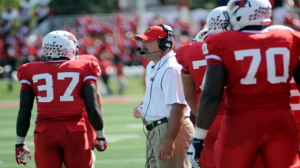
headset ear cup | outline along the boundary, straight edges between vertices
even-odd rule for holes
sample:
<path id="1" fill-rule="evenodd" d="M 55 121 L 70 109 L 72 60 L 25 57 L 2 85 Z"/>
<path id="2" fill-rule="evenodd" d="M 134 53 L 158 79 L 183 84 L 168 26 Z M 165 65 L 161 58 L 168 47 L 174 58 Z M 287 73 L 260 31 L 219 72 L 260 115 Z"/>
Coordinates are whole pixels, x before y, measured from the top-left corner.
<path id="1" fill-rule="evenodd" d="M 172 45 L 173 43 L 171 38 L 168 38 L 166 41 L 165 46 L 167 49 L 166 50 L 172 49 Z"/>
<path id="2" fill-rule="evenodd" d="M 163 28 L 163 30 L 167 32 L 167 36 L 164 38 L 160 40 L 159 47 L 162 51 L 165 51 L 171 49 L 172 47 L 173 42 L 172 41 L 173 32 L 172 30 L 168 30 L 163 24 L 159 24 L 161 25 L 157 25 Z"/>
<path id="3" fill-rule="evenodd" d="M 169 38 L 164 38 L 160 40 L 159 47 L 162 51 L 164 51 L 168 50 L 172 48 L 172 40 Z"/>
<path id="4" fill-rule="evenodd" d="M 162 51 L 166 51 L 165 46 L 165 38 L 164 38 L 160 40 L 159 47 Z"/>

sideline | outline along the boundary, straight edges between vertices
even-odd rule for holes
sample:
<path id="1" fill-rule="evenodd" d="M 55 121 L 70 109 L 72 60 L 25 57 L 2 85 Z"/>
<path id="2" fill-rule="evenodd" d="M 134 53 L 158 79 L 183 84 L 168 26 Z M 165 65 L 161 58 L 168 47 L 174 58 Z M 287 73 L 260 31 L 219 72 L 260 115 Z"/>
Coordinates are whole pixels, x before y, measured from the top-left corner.
<path id="1" fill-rule="evenodd" d="M 103 96 L 102 99 L 102 103 L 105 104 L 114 104 L 125 103 L 129 103 L 138 102 L 143 100 L 143 96 L 115 96 L 107 97 Z M 18 107 L 19 105 L 19 101 L 17 100 L 6 100 L 4 101 L 0 101 L 0 108 Z"/>

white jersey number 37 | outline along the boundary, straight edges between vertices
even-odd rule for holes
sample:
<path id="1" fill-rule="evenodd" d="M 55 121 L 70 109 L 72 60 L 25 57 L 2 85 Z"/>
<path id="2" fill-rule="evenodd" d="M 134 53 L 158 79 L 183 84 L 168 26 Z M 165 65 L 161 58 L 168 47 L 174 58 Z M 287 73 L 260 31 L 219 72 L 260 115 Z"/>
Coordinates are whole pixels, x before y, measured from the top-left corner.
<path id="1" fill-rule="evenodd" d="M 52 101 L 54 97 L 53 90 L 53 76 L 48 73 L 44 73 L 42 74 L 34 75 L 32 79 L 33 79 L 33 83 L 39 82 L 37 81 L 43 79 L 44 79 L 46 84 L 45 85 L 41 85 L 37 87 L 38 91 L 46 91 L 46 95 L 48 95 L 44 97 L 40 96 L 37 96 L 38 102 L 50 102 Z M 57 74 L 57 79 L 59 80 L 63 80 L 66 78 L 72 78 L 72 79 L 69 85 L 64 93 L 64 95 L 60 96 L 60 101 L 73 101 L 75 97 L 71 96 L 72 93 L 79 81 L 79 78 L 80 74 L 75 72 L 61 72 Z"/>

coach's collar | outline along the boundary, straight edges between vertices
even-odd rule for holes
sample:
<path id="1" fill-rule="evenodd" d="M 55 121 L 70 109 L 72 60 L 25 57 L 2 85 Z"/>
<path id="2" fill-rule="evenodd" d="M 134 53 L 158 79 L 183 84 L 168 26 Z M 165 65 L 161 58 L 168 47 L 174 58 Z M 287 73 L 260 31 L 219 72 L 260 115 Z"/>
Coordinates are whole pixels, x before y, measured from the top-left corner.
<path id="1" fill-rule="evenodd" d="M 156 65 L 152 60 L 152 66 L 151 64 L 152 69 L 156 69 L 158 64 L 160 68 L 161 67 L 162 67 L 167 60 L 173 56 L 175 56 L 175 53 L 172 49 L 171 51 L 162 57 L 157 63 Z"/>

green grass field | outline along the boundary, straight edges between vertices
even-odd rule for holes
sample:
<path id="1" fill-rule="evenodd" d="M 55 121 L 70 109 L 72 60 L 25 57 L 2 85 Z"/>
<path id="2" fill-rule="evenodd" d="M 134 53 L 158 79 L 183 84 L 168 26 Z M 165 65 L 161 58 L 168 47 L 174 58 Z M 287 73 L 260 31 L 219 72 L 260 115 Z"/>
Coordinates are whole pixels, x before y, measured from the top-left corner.
<path id="1" fill-rule="evenodd" d="M 133 118 L 132 111 L 138 102 L 137 100 L 136 102 L 103 104 L 104 117 L 105 123 L 105 133 L 108 143 L 108 149 L 104 152 L 95 152 L 97 160 L 96 159 L 95 168 L 99 167 L 108 168 L 139 168 L 144 167 L 146 161 L 145 156 L 145 137 L 141 120 Z M 15 128 L 18 109 L 18 103 L 11 107 L 0 108 L 0 121 L 0 167 L 14 168 L 21 167 L 15 161 L 15 146 L 16 128 Z M 7 82 L 0 82 L 0 103 L 5 103 L 18 102 L 19 88 L 20 88 L 18 83 L 13 83 L 14 90 L 11 92 L 7 91 Z M 142 99 L 143 90 L 142 79 L 138 78 L 129 79 L 128 86 L 124 92 L 126 96 L 130 97 L 134 96 Z M 31 152 L 32 156 L 34 155 L 33 132 L 34 126 L 32 121 L 31 126 L 27 136 L 26 143 Z M 35 168 L 34 156 L 31 160 L 27 159 L 28 163 L 28 168 Z M 36 108 L 33 108 L 33 117 L 36 112 Z M 106 100 L 106 95 L 102 97 Z"/>

